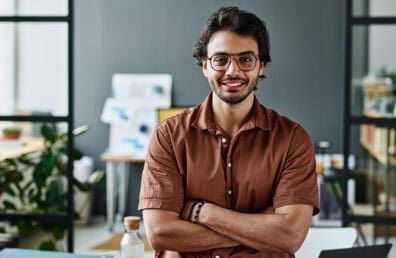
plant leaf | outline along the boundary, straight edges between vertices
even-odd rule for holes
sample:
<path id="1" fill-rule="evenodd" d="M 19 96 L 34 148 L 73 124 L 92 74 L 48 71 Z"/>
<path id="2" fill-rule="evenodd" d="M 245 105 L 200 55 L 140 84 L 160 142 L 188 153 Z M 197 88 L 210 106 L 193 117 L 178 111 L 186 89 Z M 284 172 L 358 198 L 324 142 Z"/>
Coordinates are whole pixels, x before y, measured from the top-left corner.
<path id="1" fill-rule="evenodd" d="M 40 187 L 44 186 L 48 177 L 52 175 L 52 172 L 56 165 L 58 159 L 58 155 L 47 154 L 42 156 L 42 159 L 33 172 L 33 178 L 36 184 Z"/>
<path id="2" fill-rule="evenodd" d="M 59 202 L 61 198 L 60 194 L 61 194 L 60 188 L 57 182 L 53 181 L 48 185 L 46 193 L 46 197 L 45 199 L 48 204 L 55 204 Z"/>
<path id="3" fill-rule="evenodd" d="M 46 240 L 42 242 L 41 243 L 38 248 L 40 250 L 53 251 L 57 250 L 56 247 L 55 241 L 51 240 Z"/>
<path id="4" fill-rule="evenodd" d="M 3 200 L 3 206 L 4 206 L 6 210 L 15 210 L 18 208 L 13 203 L 7 200 Z"/>
<path id="5" fill-rule="evenodd" d="M 73 154 L 73 160 L 79 160 L 83 157 L 83 153 L 79 150 L 77 149 L 73 149 L 72 156 Z M 59 150 L 59 152 L 65 155 L 69 154 L 67 152 L 67 149 L 68 151 L 67 147 L 61 147 Z"/>
<path id="6" fill-rule="evenodd" d="M 94 185 L 98 184 L 98 183 L 102 182 L 105 177 L 105 172 L 102 170 L 96 170 L 96 171 L 92 173 L 89 177 L 88 182 Z"/>
<path id="7" fill-rule="evenodd" d="M 34 161 L 35 158 L 33 157 L 31 157 L 27 155 L 22 155 L 17 158 L 20 163 L 25 164 L 23 165 L 33 166 L 37 165 Z"/>
<path id="8" fill-rule="evenodd" d="M 89 125 L 85 125 L 78 127 L 74 129 L 73 130 L 73 134 L 74 136 L 78 136 L 84 133 L 89 130 Z"/>
<path id="9" fill-rule="evenodd" d="M 57 133 L 55 128 L 50 126 L 49 125 L 44 123 L 41 127 L 41 133 L 45 140 L 50 141 L 48 142 L 54 143 L 56 140 Z"/>
<path id="10" fill-rule="evenodd" d="M 15 225 L 18 229 L 19 235 L 28 236 L 33 234 L 35 228 L 36 228 L 33 223 L 33 221 L 27 220 L 23 220 L 16 222 Z"/>
<path id="11" fill-rule="evenodd" d="M 49 230 L 56 240 L 60 240 L 64 238 L 65 233 L 67 226 L 66 228 L 66 224 L 52 224 Z"/>
<path id="12" fill-rule="evenodd" d="M 10 184 L 8 187 L 7 186 L 5 191 L 8 195 L 12 196 L 16 196 L 16 194 L 14 190 L 12 188 Z"/>

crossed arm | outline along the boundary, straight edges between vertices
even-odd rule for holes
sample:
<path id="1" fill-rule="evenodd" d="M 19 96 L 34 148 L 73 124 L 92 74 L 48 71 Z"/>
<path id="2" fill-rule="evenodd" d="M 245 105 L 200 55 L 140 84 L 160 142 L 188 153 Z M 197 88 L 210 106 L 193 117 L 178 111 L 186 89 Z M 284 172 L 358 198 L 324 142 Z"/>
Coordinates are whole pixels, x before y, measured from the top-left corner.
<path id="1" fill-rule="evenodd" d="M 259 250 L 277 249 L 291 253 L 295 253 L 305 239 L 310 223 L 313 209 L 311 206 L 302 204 L 285 206 L 278 208 L 273 211 L 267 209 L 257 214 L 252 214 L 242 213 L 227 209 L 221 207 L 210 203 L 205 203 L 201 209 L 199 217 L 199 223 L 197 224 L 184 220 L 177 213 L 170 211 L 158 209 L 148 209 L 143 211 L 143 216 L 145 223 L 145 227 L 148 238 L 154 249 L 159 250 L 172 250 L 182 252 L 196 252 L 209 250 L 215 248 L 222 248 L 243 245 Z"/>

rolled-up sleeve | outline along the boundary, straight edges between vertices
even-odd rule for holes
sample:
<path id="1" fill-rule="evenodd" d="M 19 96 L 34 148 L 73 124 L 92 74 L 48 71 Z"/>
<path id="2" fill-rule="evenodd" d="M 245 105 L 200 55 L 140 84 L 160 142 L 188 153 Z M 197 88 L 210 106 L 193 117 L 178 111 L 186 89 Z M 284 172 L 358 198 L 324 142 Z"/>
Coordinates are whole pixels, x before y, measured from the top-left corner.
<path id="1" fill-rule="evenodd" d="M 164 124 L 160 124 L 154 131 L 150 141 L 142 176 L 138 210 L 151 209 L 163 209 L 172 211 L 180 214 L 184 204 L 184 189 L 183 178 L 178 169 L 172 146 L 172 142 L 170 137 Z"/>
<path id="2" fill-rule="evenodd" d="M 291 137 L 282 172 L 279 180 L 275 189 L 273 200 L 274 209 L 285 205 L 300 204 L 304 204 L 311 205 L 314 209 L 314 215 L 319 212 L 319 200 L 316 171 L 315 166 L 314 150 L 309 136 L 305 130 L 300 126 L 296 126 Z"/>

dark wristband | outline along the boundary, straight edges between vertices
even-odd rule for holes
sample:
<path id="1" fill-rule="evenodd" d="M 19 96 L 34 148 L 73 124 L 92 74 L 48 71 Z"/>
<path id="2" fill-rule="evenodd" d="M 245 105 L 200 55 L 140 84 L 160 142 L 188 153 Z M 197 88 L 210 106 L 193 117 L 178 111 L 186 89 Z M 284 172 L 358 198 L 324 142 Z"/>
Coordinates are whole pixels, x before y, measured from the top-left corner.
<path id="1" fill-rule="evenodd" d="M 190 207 L 188 211 L 187 217 L 186 219 L 187 221 L 191 221 L 192 211 L 193 213 L 194 208 L 198 201 L 193 201 L 193 202 Z"/>

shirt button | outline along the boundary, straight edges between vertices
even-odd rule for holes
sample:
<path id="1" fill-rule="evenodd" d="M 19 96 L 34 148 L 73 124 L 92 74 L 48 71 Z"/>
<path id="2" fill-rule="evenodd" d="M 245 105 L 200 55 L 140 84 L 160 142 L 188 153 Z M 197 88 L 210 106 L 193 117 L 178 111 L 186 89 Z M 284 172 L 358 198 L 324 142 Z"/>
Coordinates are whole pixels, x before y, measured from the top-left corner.
<path id="1" fill-rule="evenodd" d="M 227 143 L 227 139 L 223 137 L 222 136 L 221 141 L 223 144 Z"/>
<path id="2" fill-rule="evenodd" d="M 230 168 L 232 167 L 232 163 L 230 162 L 226 165 Z"/>
<path id="3" fill-rule="evenodd" d="M 232 190 L 229 190 L 228 193 L 230 195 L 232 195 Z"/>

